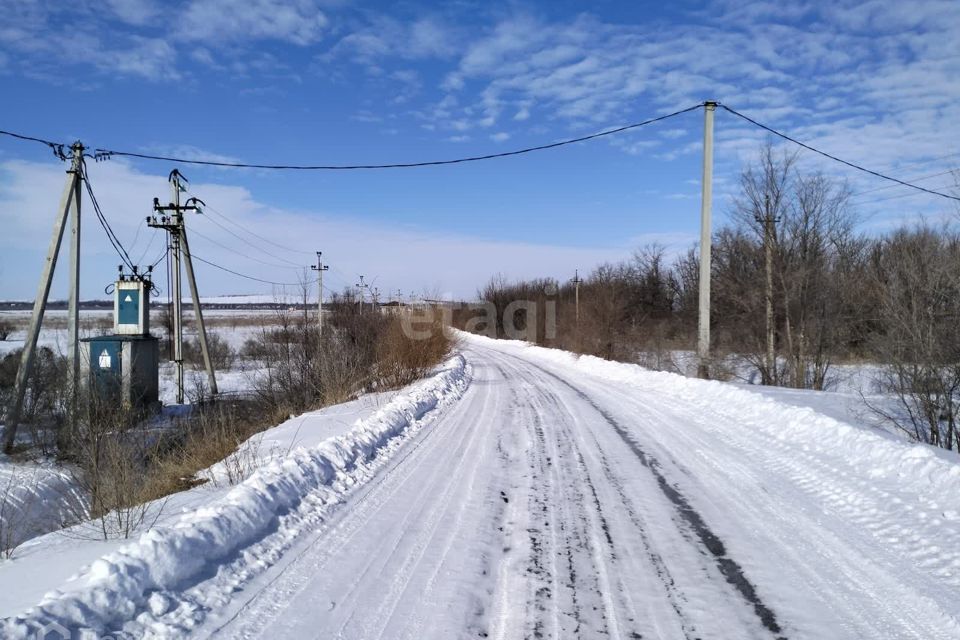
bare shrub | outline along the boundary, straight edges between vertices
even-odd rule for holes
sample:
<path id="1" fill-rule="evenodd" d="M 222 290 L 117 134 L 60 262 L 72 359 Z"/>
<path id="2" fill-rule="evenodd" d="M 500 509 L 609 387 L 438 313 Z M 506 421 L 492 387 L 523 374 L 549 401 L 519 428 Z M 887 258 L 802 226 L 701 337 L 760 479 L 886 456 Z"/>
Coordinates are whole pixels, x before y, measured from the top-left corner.
<path id="1" fill-rule="evenodd" d="M 39 347 L 34 358 L 34 368 L 28 381 L 20 421 L 27 425 L 30 436 L 30 446 L 35 447 L 42 456 L 55 454 L 58 435 L 64 421 L 67 380 L 66 360 L 47 347 Z M 16 377 L 20 365 L 23 350 L 19 349 L 4 356 L 0 363 L 0 407 L 4 416 L 12 401 Z"/>
<path id="2" fill-rule="evenodd" d="M 234 364 L 236 353 L 229 343 L 218 334 L 214 332 L 207 332 L 207 346 L 212 365 L 215 370 L 229 370 Z M 185 362 L 200 370 L 205 367 L 199 335 L 191 340 L 185 342 L 183 346 L 183 357 Z"/>
<path id="3" fill-rule="evenodd" d="M 87 393 L 79 400 L 80 412 L 70 427 L 69 448 L 61 447 L 61 455 L 65 455 L 75 464 L 74 481 L 87 500 L 81 513 L 75 513 L 77 520 L 92 518 L 102 539 L 127 538 L 145 526 L 150 526 L 160 514 L 162 506 L 149 503 L 149 458 L 157 438 L 141 426 L 142 414 L 115 402 L 108 394 Z"/>
<path id="4" fill-rule="evenodd" d="M 948 449 L 960 449 L 958 426 L 960 419 L 960 336 L 957 331 L 957 319 L 960 315 L 960 235 L 945 229 L 936 230 L 923 225 L 911 230 L 901 229 L 875 249 L 872 257 L 874 286 L 880 301 L 879 311 L 883 328 L 874 341 L 875 353 L 885 364 L 880 381 L 883 390 L 897 397 L 902 413 L 898 414 L 873 408 L 896 426 L 917 440 Z"/>
<path id="5" fill-rule="evenodd" d="M 431 309 L 420 318 L 391 316 L 378 340 L 377 357 L 377 370 L 382 384 L 389 387 L 400 387 L 405 386 L 424 376 L 448 355 L 451 345 L 442 322 L 442 314 L 436 309 Z"/>
<path id="6" fill-rule="evenodd" d="M 6 341 L 14 330 L 14 326 L 9 320 L 5 319 L 0 319 L 0 341 Z"/>

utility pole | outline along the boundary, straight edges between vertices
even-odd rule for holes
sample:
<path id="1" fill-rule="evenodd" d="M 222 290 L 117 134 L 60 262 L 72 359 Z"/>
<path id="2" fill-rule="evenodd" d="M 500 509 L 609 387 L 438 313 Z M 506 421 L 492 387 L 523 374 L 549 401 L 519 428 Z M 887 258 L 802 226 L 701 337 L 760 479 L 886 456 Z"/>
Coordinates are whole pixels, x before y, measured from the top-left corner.
<path id="1" fill-rule="evenodd" d="M 323 300 L 323 272 L 329 270 L 329 265 L 324 265 L 321 260 L 322 252 L 317 250 L 317 265 L 313 265 L 310 267 L 318 273 L 318 329 L 320 337 L 322 340 L 323 326 L 323 308 L 322 304 Z"/>
<path id="2" fill-rule="evenodd" d="M 360 274 L 359 278 L 359 282 L 355 285 L 358 289 L 360 296 L 360 315 L 364 314 L 363 313 L 363 308 L 365 297 L 364 290 L 370 286 L 364 283 L 364 276 Z"/>
<path id="3" fill-rule="evenodd" d="M 79 377 L 79 315 L 78 307 L 80 264 L 80 228 L 82 167 L 84 146 L 78 141 L 72 145 L 71 167 L 67 172 L 67 180 L 60 202 L 59 213 L 55 221 L 52 234 L 34 303 L 33 311 L 16 377 L 13 401 L 5 418 L 4 450 L 7 454 L 12 451 L 23 405 L 26 388 L 33 367 L 40 330 L 68 217 L 72 211 L 71 234 L 71 267 L 68 312 L 68 361 L 70 376 L 71 409 L 75 408 Z"/>
<path id="4" fill-rule="evenodd" d="M 583 280 L 579 278 L 578 274 L 578 270 L 575 270 L 575 277 L 571 281 L 575 286 L 575 311 L 576 323 L 578 327 L 579 325 L 580 316 L 579 309 L 579 288 Z"/>
<path id="5" fill-rule="evenodd" d="M 73 148 L 73 161 L 72 168 L 79 177 L 70 181 L 74 189 L 73 199 L 74 205 L 71 220 L 70 265 L 67 331 L 68 335 L 68 396 L 71 427 L 75 426 L 74 420 L 77 416 L 77 403 L 80 386 L 79 302 L 81 233 L 81 182 L 86 177 L 82 176 L 84 147 L 78 141 Z"/>
<path id="6" fill-rule="evenodd" d="M 775 224 L 778 220 L 771 209 L 770 196 L 766 193 L 764 204 L 764 213 L 755 217 L 756 221 L 762 225 L 764 237 L 765 266 L 766 338 L 766 371 L 763 383 L 769 385 L 775 384 L 776 374 L 775 333 L 773 303 L 773 248 L 775 237 Z"/>
<path id="7" fill-rule="evenodd" d="M 714 114 L 717 106 L 716 101 L 708 101 L 704 103 L 705 110 L 702 179 L 701 233 L 700 246 L 698 344 L 698 377 L 709 378 L 711 353 L 710 337 L 711 271 L 711 240 L 712 232 L 711 223 L 712 201 L 713 147 Z"/>
<path id="8" fill-rule="evenodd" d="M 154 212 L 160 214 L 160 218 L 148 215 L 147 222 L 150 227 L 166 229 L 170 235 L 172 266 L 174 317 L 174 357 L 177 373 L 177 404 L 184 404 L 184 398 L 182 289 L 181 284 L 181 261 L 185 265 L 192 298 L 201 349 L 212 395 L 218 394 L 218 390 L 214 370 L 210 358 L 205 327 L 184 221 L 183 213 L 187 211 L 201 212 L 202 201 L 196 198 L 189 198 L 184 205 L 180 204 L 181 183 L 187 180 L 174 168 L 169 177 L 173 200 L 166 206 L 159 205 L 159 198 L 154 198 Z"/>

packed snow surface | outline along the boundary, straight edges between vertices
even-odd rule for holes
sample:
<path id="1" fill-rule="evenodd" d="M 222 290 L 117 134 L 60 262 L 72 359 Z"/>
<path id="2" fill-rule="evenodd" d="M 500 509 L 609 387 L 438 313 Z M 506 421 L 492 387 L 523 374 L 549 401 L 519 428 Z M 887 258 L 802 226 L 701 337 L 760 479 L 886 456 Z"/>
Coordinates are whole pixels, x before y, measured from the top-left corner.
<path id="1" fill-rule="evenodd" d="M 4 622 L 4 637 L 26 637 L 45 626 L 137 637 L 262 638 L 811 638 L 959 638 L 960 626 L 960 469 L 956 455 L 909 443 L 728 384 L 708 382 L 511 342 L 463 336 L 460 355 L 432 377 L 403 392 L 340 436 L 277 456 L 246 481 L 99 559 L 36 606 Z"/>

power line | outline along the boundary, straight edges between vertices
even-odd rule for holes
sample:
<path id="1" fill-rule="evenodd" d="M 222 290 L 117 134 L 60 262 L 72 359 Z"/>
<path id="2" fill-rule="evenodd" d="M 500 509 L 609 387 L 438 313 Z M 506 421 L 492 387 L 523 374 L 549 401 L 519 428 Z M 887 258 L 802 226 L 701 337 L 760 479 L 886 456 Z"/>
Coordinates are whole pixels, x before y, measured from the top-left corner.
<path id="1" fill-rule="evenodd" d="M 928 180 L 937 177 L 953 174 L 955 170 L 948 170 L 942 172 L 911 178 L 908 180 L 916 182 L 917 181 Z M 879 191 L 898 187 L 899 185 L 894 184 L 892 185 L 886 185 L 853 193 L 852 196 L 856 197 L 862 195 Z"/>
<path id="2" fill-rule="evenodd" d="M 159 234 L 156 232 L 150 234 L 150 238 L 148 242 L 146 247 L 142 253 L 138 261 L 137 260 L 138 264 L 144 263 L 143 262 L 150 250 L 156 238 Z"/>
<path id="3" fill-rule="evenodd" d="M 127 268 L 133 273 L 134 271 L 134 263 L 113 230 L 106 218 L 94 194 L 87 170 L 85 160 L 81 159 L 80 166 L 81 176 L 90 200 L 93 205 L 97 218 L 107 237 L 113 247 Z"/>
<path id="4" fill-rule="evenodd" d="M 210 161 L 135 153 L 98 148 L 95 152 L 98 159 L 106 159 L 112 156 L 121 156 L 178 163 L 220 167 L 278 170 L 354 170 L 410 168 L 458 164 L 513 156 L 560 147 L 615 134 L 645 126 L 701 108 L 703 102 L 662 116 L 581 137 L 505 152 L 446 160 L 385 164 L 333 165 L 279 165 Z"/>
<path id="5" fill-rule="evenodd" d="M 245 244 L 271 258 L 284 262 L 288 266 L 269 263 L 254 257 L 240 254 L 246 257 L 270 266 L 274 266 L 286 269 L 293 268 L 300 269 L 304 268 L 302 264 L 298 264 L 281 256 L 273 254 L 265 250 L 261 247 L 234 232 L 208 215 L 206 219 Z M 214 213 L 214 209 L 205 203 L 204 204 L 203 213 Z M 210 240 L 229 250 L 239 253 L 235 250 L 225 246 L 213 240 Z M 246 232 L 257 237 L 251 231 Z M 201 234 L 202 237 L 206 237 Z"/>
<path id="6" fill-rule="evenodd" d="M 304 283 L 284 283 L 266 280 L 238 272 L 204 259 L 191 252 L 191 257 L 210 266 L 239 277 L 254 281 L 279 286 L 300 286 Z"/>
<path id="7" fill-rule="evenodd" d="M 312 252 L 285 246 L 258 235 L 239 223 L 234 221 L 214 207 L 205 203 L 204 209 L 204 213 L 210 212 L 232 225 L 248 234 L 258 241 L 266 242 L 282 250 L 308 255 L 312 255 Z M 256 245 L 250 243 L 224 227 L 211 218 L 208 218 L 213 222 L 232 235 L 270 256 L 289 263 L 293 265 L 300 266 L 265 251 Z M 196 197 L 196 194 L 186 188 L 187 192 Z"/>
<path id="8" fill-rule="evenodd" d="M 855 200 L 850 203 L 854 205 L 863 205 L 872 204 L 911 197 L 916 197 L 920 195 L 916 193 L 899 193 L 901 194 L 886 196 L 865 201 L 861 200 L 859 201 Z M 939 188 L 949 188 L 953 185 L 944 185 Z M 858 193 L 853 195 L 859 195 Z"/>
<path id="9" fill-rule="evenodd" d="M 196 235 L 218 246 L 223 249 L 243 258 L 253 260 L 267 266 L 284 269 L 292 269 L 296 268 L 301 270 L 305 268 L 302 264 L 295 267 L 277 264 L 265 261 L 251 255 L 246 255 L 238 250 L 224 244 L 215 239 L 200 232 L 193 226 L 190 231 L 191 235 Z"/>
<path id="10" fill-rule="evenodd" d="M 815 153 L 850 167 L 886 180 L 930 194 L 953 200 L 960 201 L 960 197 L 947 194 L 922 187 L 872 170 L 835 156 L 815 148 L 755 120 L 725 105 L 720 104 L 719 106 L 734 115 L 749 122 L 762 129 Z"/>
<path id="11" fill-rule="evenodd" d="M 65 153 L 64 149 L 66 145 L 62 143 L 58 143 L 51 141 L 35 137 L 8 131 L 0 130 L 0 135 L 5 135 L 20 140 L 40 143 L 50 147 L 56 157 L 63 161 L 67 160 L 69 156 Z"/>

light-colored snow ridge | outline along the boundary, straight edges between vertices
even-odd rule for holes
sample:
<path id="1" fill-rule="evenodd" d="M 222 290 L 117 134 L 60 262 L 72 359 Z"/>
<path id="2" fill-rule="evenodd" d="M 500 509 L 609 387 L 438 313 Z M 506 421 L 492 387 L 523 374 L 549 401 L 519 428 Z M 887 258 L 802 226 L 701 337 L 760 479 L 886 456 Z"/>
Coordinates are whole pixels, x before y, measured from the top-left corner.
<path id="1" fill-rule="evenodd" d="M 526 357 L 561 366 L 566 371 L 578 371 L 611 381 L 641 386 L 646 390 L 658 393 L 666 402 L 673 401 L 699 409 L 702 415 L 722 415 L 734 409 L 739 422 L 750 424 L 751 429 L 762 429 L 765 435 L 813 451 L 833 455 L 842 455 L 846 462 L 860 468 L 864 476 L 896 478 L 898 485 L 925 495 L 952 496 L 960 482 L 960 468 L 955 453 L 891 437 L 883 431 L 841 422 L 809 408 L 792 406 L 735 385 L 690 378 L 673 373 L 648 370 L 638 365 L 605 360 L 600 358 L 536 346 L 520 341 L 495 341 L 493 345 L 518 349 Z M 960 519 L 960 515 L 948 509 L 948 519 Z M 470 340 L 491 341 L 483 336 L 471 336 Z"/>
<path id="2" fill-rule="evenodd" d="M 217 501 L 182 516 L 174 525 L 151 528 L 136 541 L 95 561 L 68 592 L 56 591 L 49 593 L 40 604 L 20 616 L 4 621 L 0 635 L 5 638 L 34 638 L 38 632 L 61 628 L 102 634 L 140 616 L 138 635 L 149 634 L 150 618 L 162 616 L 173 605 L 161 592 L 185 590 L 206 572 L 260 541 L 272 549 L 259 551 L 282 552 L 303 529 L 301 519 L 289 517 L 311 493 L 325 487 L 343 492 L 370 474 L 363 472 L 368 462 L 396 450 L 402 440 L 430 420 L 433 413 L 458 399 L 469 385 L 470 375 L 465 359 L 459 355 L 450 359 L 436 374 L 401 393 L 368 419 L 358 420 L 351 431 L 310 448 L 301 448 L 264 466 Z"/>

